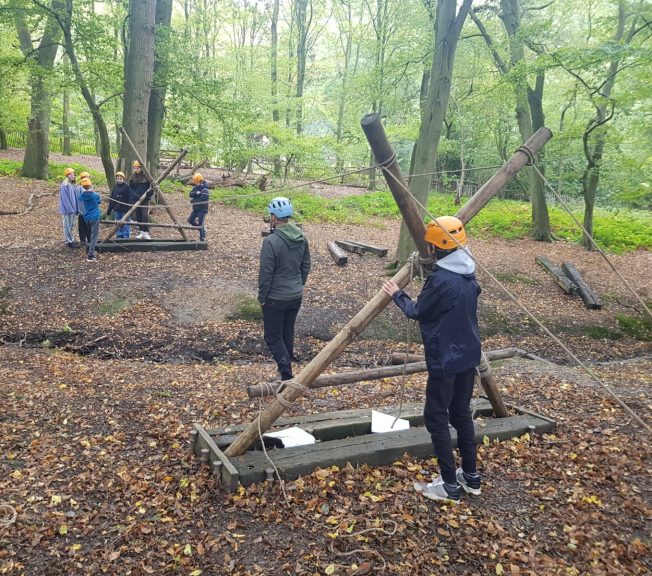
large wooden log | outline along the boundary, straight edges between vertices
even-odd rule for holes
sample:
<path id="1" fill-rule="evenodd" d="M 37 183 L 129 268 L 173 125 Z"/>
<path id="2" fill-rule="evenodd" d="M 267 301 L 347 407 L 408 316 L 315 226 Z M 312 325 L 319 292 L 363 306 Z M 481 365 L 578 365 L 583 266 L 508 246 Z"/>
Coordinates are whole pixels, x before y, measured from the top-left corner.
<path id="1" fill-rule="evenodd" d="M 170 224 L 164 223 L 142 222 L 131 220 L 133 221 L 129 221 L 124 225 L 146 225 L 150 227 L 167 228 L 183 229 L 196 230 L 200 230 L 200 227 L 194 226 L 187 224 Z M 114 225 L 119 221 L 111 220 L 101 220 L 100 223 L 102 225 Z"/>
<path id="2" fill-rule="evenodd" d="M 340 266 L 347 264 L 348 260 L 348 257 L 344 251 L 333 241 L 328 241 L 328 247 L 329 253 L 331 257 L 336 264 Z"/>
<path id="3" fill-rule="evenodd" d="M 360 255 L 364 255 L 365 251 L 361 246 L 355 243 L 341 240 L 334 241 L 339 248 L 348 252 L 353 253 Z"/>
<path id="4" fill-rule="evenodd" d="M 128 219 L 144 201 L 152 188 L 152 185 L 148 190 L 142 194 L 140 198 L 130 208 L 124 215 L 121 220 L 115 222 L 114 226 L 101 242 L 107 242 L 116 233 L 119 228 L 125 224 L 128 224 Z M 181 161 L 188 152 L 188 149 L 182 149 L 179 155 L 174 162 L 170 165 L 166 171 L 159 176 L 155 182 L 157 184 L 163 181 L 169 174 L 177 163 Z M 184 239 L 188 239 L 184 235 Z"/>
<path id="5" fill-rule="evenodd" d="M 542 256 L 535 257 L 535 262 L 541 266 L 545 271 L 549 273 L 565 293 L 570 295 L 577 291 L 577 286 L 569 277 L 565 275 L 561 268 L 554 265 L 546 258 Z"/>
<path id="6" fill-rule="evenodd" d="M 502 349 L 484 351 L 486 356 L 489 361 L 494 361 L 512 358 L 514 356 L 542 362 L 550 364 L 555 364 L 548 360 L 526 351 L 519 348 L 506 348 Z M 402 364 L 406 361 L 406 355 L 408 363 L 421 362 L 425 360 L 424 354 L 414 354 L 416 353 L 407 354 L 404 352 L 393 352 L 391 355 L 391 362 L 393 365 Z"/>
<path id="7" fill-rule="evenodd" d="M 586 307 L 590 309 L 600 309 L 602 305 L 597 297 L 588 285 L 584 280 L 580 273 L 573 264 L 566 262 L 562 263 L 562 269 L 567 276 L 571 280 L 577 285 L 577 291 L 582 299 Z"/>
<path id="8" fill-rule="evenodd" d="M 287 405 L 293 402 L 303 394 L 326 368 L 341 352 L 389 303 L 390 299 L 382 289 L 356 315 L 294 379 L 298 386 L 287 388 L 271 401 L 268 405 L 245 429 L 224 453 L 229 457 L 242 455 L 261 433 L 265 431 L 285 410 Z M 361 123 L 373 150 L 376 159 L 392 176 L 387 178 L 388 185 L 391 189 L 416 245 L 420 255 L 424 259 L 429 257 L 427 244 L 424 239 L 425 227 L 417 206 L 410 194 L 406 183 L 378 116 L 364 116 Z M 457 215 L 466 224 L 504 185 L 515 173 L 527 163 L 529 156 L 524 152 L 518 151 L 498 173 L 469 200 Z M 541 128 L 526 144 L 534 155 L 553 134 L 546 128 Z M 411 263 L 406 263 L 395 275 L 392 279 L 399 287 L 404 288 L 411 279 L 412 269 Z M 481 198 L 474 200 L 481 193 Z"/>
<path id="9" fill-rule="evenodd" d="M 362 252 L 368 252 L 377 256 L 381 257 L 385 257 L 388 253 L 388 249 L 369 244 L 350 240 L 346 240 L 342 242 L 344 242 L 358 246 L 364 251 Z M 336 241 L 338 244 L 342 241 Z"/>
<path id="10" fill-rule="evenodd" d="M 425 361 L 417 362 L 391 366 L 385 366 L 376 368 L 354 371 L 330 375 L 320 375 L 313 383 L 311 388 L 317 388 L 337 386 L 364 381 L 368 381 L 400 376 L 404 374 L 408 375 L 427 371 L 427 369 Z M 269 382 L 269 383 L 253 385 L 247 387 L 247 392 L 250 398 L 264 397 L 273 395 L 283 389 L 285 382 Z"/>

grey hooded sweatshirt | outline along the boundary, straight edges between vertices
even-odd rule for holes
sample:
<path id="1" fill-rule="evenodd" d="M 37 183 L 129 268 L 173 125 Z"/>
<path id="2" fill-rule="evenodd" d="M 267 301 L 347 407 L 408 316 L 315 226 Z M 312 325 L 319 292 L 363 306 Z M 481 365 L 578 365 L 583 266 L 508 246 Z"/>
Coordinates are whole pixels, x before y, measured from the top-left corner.
<path id="1" fill-rule="evenodd" d="M 311 266 L 311 260 L 308 242 L 304 235 L 302 230 L 292 223 L 288 223 L 277 227 L 271 234 L 264 239 L 260 256 L 258 301 L 262 304 L 268 299 L 288 301 L 301 298 L 303 294 L 303 287 L 307 279 Z"/>

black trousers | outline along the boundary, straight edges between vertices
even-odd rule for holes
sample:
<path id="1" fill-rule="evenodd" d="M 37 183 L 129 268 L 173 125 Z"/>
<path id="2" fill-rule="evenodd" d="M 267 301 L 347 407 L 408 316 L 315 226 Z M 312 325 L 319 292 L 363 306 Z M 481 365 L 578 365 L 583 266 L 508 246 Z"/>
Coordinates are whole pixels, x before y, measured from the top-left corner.
<path id="1" fill-rule="evenodd" d="M 149 223 L 149 213 L 150 205 L 139 205 L 136 210 L 136 219 L 138 222 Z M 146 225 L 139 225 L 139 230 L 143 232 L 149 232 L 150 227 Z"/>
<path id="2" fill-rule="evenodd" d="M 452 484 L 457 483 L 455 473 L 456 469 L 449 426 L 449 422 L 457 432 L 458 447 L 462 458 L 462 467 L 465 472 L 472 473 L 476 472 L 476 448 L 474 436 L 474 429 L 470 405 L 474 385 L 475 369 L 447 377 L 434 377 L 429 375 L 426 391 L 426 401 L 424 409 L 424 423 L 431 436 L 435 454 L 441 469 L 441 476 L 445 482 Z"/>
<path id="3" fill-rule="evenodd" d="M 90 240 L 90 231 L 86 221 L 82 215 L 79 215 L 78 220 L 78 226 L 79 238 L 81 243 L 88 243 Z"/>
<path id="4" fill-rule="evenodd" d="M 264 339 L 276 363 L 282 380 L 293 378 L 291 365 L 293 358 L 295 321 L 301 305 L 302 297 L 288 301 L 267 299 L 263 305 Z"/>

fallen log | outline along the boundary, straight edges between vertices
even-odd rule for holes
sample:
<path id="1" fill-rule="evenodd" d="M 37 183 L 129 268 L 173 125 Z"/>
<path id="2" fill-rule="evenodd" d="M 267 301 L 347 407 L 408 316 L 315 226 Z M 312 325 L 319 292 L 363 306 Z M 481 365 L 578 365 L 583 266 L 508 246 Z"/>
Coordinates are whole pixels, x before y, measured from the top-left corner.
<path id="1" fill-rule="evenodd" d="M 363 253 L 366 252 L 382 257 L 387 256 L 388 249 L 379 247 L 372 245 L 356 241 L 348 240 L 343 241 L 336 241 L 336 243 L 340 244 L 340 242 L 360 247 L 363 251 Z"/>
<path id="2" fill-rule="evenodd" d="M 344 251 L 333 241 L 328 241 L 328 249 L 331 257 L 335 263 L 339 266 L 345 265 L 348 261 L 348 257 Z"/>
<path id="3" fill-rule="evenodd" d="M 528 359 L 535 360 L 550 364 L 554 364 L 555 363 L 518 348 L 504 348 L 506 349 L 489 350 L 484 353 L 489 361 L 494 361 L 512 358 L 513 357 L 520 357 Z M 391 355 L 391 363 L 395 365 L 404 363 L 407 355 L 407 362 L 412 363 L 424 361 L 425 357 L 421 354 L 406 354 L 403 352 L 393 352 Z"/>
<path id="4" fill-rule="evenodd" d="M 582 277 L 579 271 L 571 263 L 565 262 L 562 265 L 562 269 L 568 278 L 574 282 L 577 286 L 577 291 L 582 299 L 586 307 L 590 309 L 601 309 L 602 305 L 599 300 Z"/>
<path id="5" fill-rule="evenodd" d="M 425 361 L 424 361 L 395 366 L 389 366 L 330 375 L 323 375 L 316 378 L 311 387 L 318 388 L 336 386 L 370 380 L 376 380 L 386 378 L 423 372 L 427 371 L 427 369 Z M 254 398 L 270 396 L 281 391 L 285 388 L 285 382 L 272 382 L 262 384 L 252 385 L 247 387 L 247 392 L 250 398 Z"/>
<path id="6" fill-rule="evenodd" d="M 363 255 L 365 251 L 361 246 L 355 243 L 347 241 L 337 240 L 334 242 L 342 249 L 348 252 L 354 253 L 359 255 Z"/>
<path id="7" fill-rule="evenodd" d="M 548 272 L 565 293 L 571 295 L 578 290 L 577 286 L 569 277 L 565 275 L 562 269 L 554 265 L 546 258 L 542 256 L 535 257 L 535 262 L 541 266 L 546 272 Z"/>

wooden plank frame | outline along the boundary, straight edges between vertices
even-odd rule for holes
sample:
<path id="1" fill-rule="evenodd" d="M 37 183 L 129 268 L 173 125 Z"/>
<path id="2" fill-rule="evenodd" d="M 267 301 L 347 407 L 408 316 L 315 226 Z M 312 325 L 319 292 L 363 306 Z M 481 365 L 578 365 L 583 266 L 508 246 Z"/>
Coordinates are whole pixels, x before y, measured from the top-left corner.
<path id="1" fill-rule="evenodd" d="M 284 480 L 291 480 L 321 467 L 367 464 L 373 466 L 388 465 L 407 454 L 421 459 L 432 455 L 432 442 L 429 434 L 423 426 L 423 404 L 411 404 L 403 406 L 401 417 L 410 421 L 411 429 L 381 434 L 371 434 L 371 409 L 351 410 L 278 419 L 273 428 L 299 426 L 316 437 L 318 443 L 307 446 L 266 450 L 268 455 Z M 241 484 L 245 486 L 267 480 L 271 464 L 262 450 L 250 450 L 239 456 L 227 457 L 223 451 L 247 426 L 241 424 L 208 431 L 196 423 L 190 437 L 192 449 L 218 476 L 225 491 L 232 492 Z M 492 406 L 486 397 L 479 396 L 474 407 L 476 431 L 475 436 L 478 443 L 487 438 L 500 441 L 529 433 L 541 434 L 552 431 L 556 425 L 554 420 L 508 403 L 511 415 L 505 418 L 491 418 Z M 398 408 L 379 408 L 387 414 L 398 415 Z M 457 443 L 456 432 L 450 429 L 454 448 Z"/>

